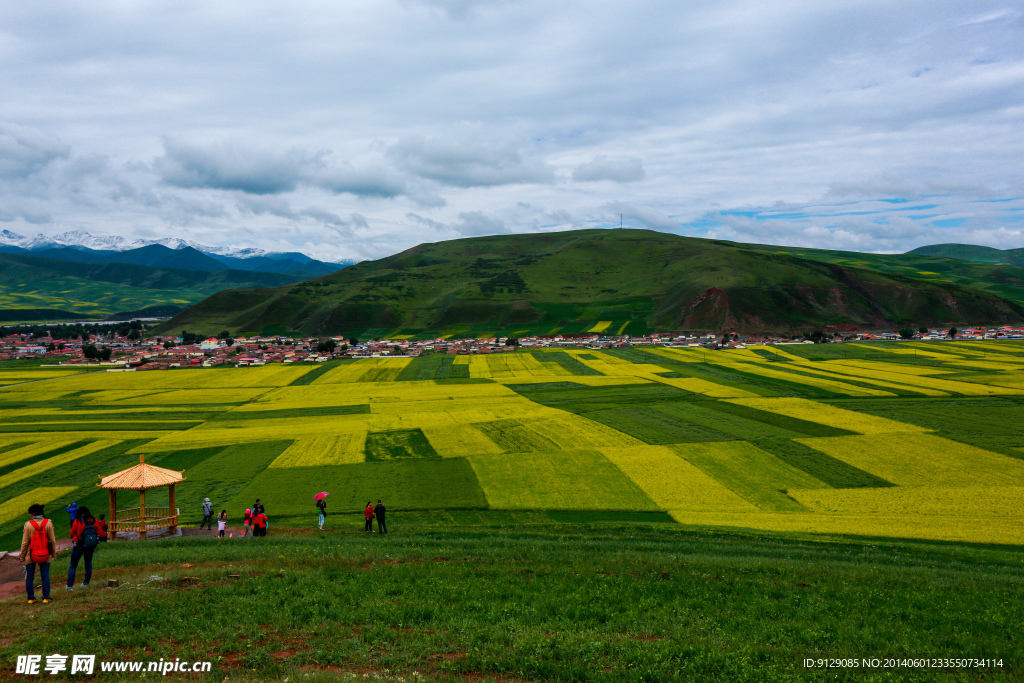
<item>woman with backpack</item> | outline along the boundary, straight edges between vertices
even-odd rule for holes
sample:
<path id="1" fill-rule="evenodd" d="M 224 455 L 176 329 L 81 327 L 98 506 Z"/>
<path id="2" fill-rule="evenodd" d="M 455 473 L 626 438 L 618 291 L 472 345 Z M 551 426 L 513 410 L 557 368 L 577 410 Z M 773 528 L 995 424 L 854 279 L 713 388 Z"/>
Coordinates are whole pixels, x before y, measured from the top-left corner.
<path id="1" fill-rule="evenodd" d="M 91 579 L 93 554 L 99 542 L 99 538 L 95 520 L 87 507 L 79 507 L 77 513 L 77 518 L 71 529 L 71 536 L 73 543 L 67 582 L 66 590 L 73 590 L 76 572 L 79 560 L 84 558 L 85 570 L 85 576 L 80 588 L 87 588 Z"/>
<path id="2" fill-rule="evenodd" d="M 24 526 L 22 543 L 19 557 L 25 568 L 26 574 L 26 587 L 28 603 L 33 605 L 36 601 L 34 587 L 35 571 L 38 566 L 42 583 L 42 599 L 44 604 L 50 602 L 50 582 L 49 573 L 50 563 L 56 556 L 56 543 L 53 524 L 50 520 L 44 518 L 44 505 L 34 504 L 27 509 L 32 518 Z"/>

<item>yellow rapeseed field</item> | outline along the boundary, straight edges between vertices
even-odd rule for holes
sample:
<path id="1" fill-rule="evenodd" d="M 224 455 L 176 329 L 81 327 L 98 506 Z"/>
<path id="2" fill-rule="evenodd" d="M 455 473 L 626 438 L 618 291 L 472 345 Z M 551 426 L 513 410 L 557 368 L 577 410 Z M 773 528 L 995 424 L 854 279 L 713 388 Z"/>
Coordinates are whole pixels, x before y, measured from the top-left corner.
<path id="1" fill-rule="evenodd" d="M 6 467 L 15 463 L 35 456 L 54 449 L 74 443 L 74 441 L 61 436 L 52 440 L 44 438 L 40 439 L 40 435 L 31 435 L 34 442 L 30 442 L 23 446 L 0 454 L 0 467 Z M 6 434 L 0 441 L 0 445 L 17 443 L 28 440 L 21 436 Z"/>
<path id="2" fill-rule="evenodd" d="M 29 521 L 28 510 L 29 506 L 37 503 L 44 505 L 76 490 L 76 487 L 41 487 L 33 490 L 0 503 L 0 524 L 19 519 L 25 521 Z M 48 511 L 47 516 L 54 517 L 54 511 Z"/>
<path id="3" fill-rule="evenodd" d="M 839 408 L 826 404 L 806 399 L 791 397 L 781 398 L 725 399 L 729 402 L 808 421 L 864 434 L 915 433 L 928 431 L 918 426 Z"/>
<path id="4" fill-rule="evenodd" d="M 468 458 L 491 507 L 497 509 L 631 510 L 655 510 L 659 507 L 635 484 L 604 456 L 596 451 L 551 451 L 518 454 L 514 457 L 487 455 L 472 456 Z"/>
<path id="5" fill-rule="evenodd" d="M 991 452 L 929 433 L 889 433 L 852 436 L 807 438 L 797 440 L 813 448 L 900 486 L 931 487 L 1015 486 L 1024 486 L 1024 461 Z"/>
<path id="6" fill-rule="evenodd" d="M 709 511 L 758 511 L 757 507 L 732 491 L 720 482 L 686 460 L 670 448 L 662 446 L 636 446 L 625 448 L 603 448 L 599 451 L 613 463 L 646 493 L 660 508 L 668 510 Z"/>
<path id="7" fill-rule="evenodd" d="M 990 405 L 1008 417 L 999 442 L 1013 447 L 1015 403 L 1000 396 L 1024 396 L 1024 344 L 959 342 L 929 345 L 893 344 L 866 359 L 811 361 L 798 356 L 796 348 L 771 349 L 788 362 L 776 364 L 751 350 L 709 351 L 691 348 L 649 348 L 646 355 L 587 349 L 558 350 L 602 375 L 578 375 L 548 359 L 564 356 L 525 352 L 455 356 L 452 360 L 477 380 L 395 381 L 414 359 L 389 357 L 345 361 L 327 366 L 296 364 L 256 367 L 56 375 L 50 371 L 0 370 L 0 535 L 13 534 L 30 501 L 63 505 L 96 491 L 94 479 L 79 484 L 80 473 L 96 458 L 97 475 L 123 467 L 125 440 L 137 440 L 130 452 L 187 463 L 190 450 L 231 446 L 243 457 L 249 444 L 284 441 L 287 446 L 260 477 L 290 468 L 343 466 L 355 474 L 365 461 L 368 433 L 381 443 L 421 444 L 420 432 L 439 457 L 463 462 L 429 460 L 429 449 L 414 448 L 387 468 L 445 466 L 475 476 L 490 508 L 513 510 L 666 510 L 680 523 L 820 534 L 854 534 L 1024 544 L 1019 505 L 1024 496 L 1024 461 L 951 440 L 918 426 L 812 400 L 820 388 L 861 400 L 835 403 L 873 411 L 891 401 L 897 416 L 908 401 L 915 412 L 933 399 L 896 397 L 895 392 L 909 389 L 939 399 L 934 405 L 952 416 L 961 402 L 979 424 L 989 425 L 978 411 Z M 894 484 L 883 488 L 833 489 L 801 468 L 830 480 L 830 457 Z M 775 415 L 851 431 L 852 436 L 796 437 L 817 432 L 809 425 L 778 423 L 768 432 L 783 435 L 770 442 L 732 440 L 666 444 L 671 439 L 757 438 L 758 419 L 774 425 Z M 679 365 L 658 365 L 659 358 L 688 363 L 700 378 L 663 376 Z M 544 391 L 518 393 L 511 385 L 551 383 Z M 216 472 L 218 456 L 212 457 L 190 471 Z M 761 411 L 732 415 L 726 403 Z M 5 382 L 46 377 L 46 381 L 2 386 Z M 836 356 L 835 349 L 816 350 L 811 357 Z M 402 510 L 402 493 L 394 491 L 394 507 Z M 313 383 L 291 386 L 310 372 Z M 75 446 L 74 451 L 48 456 L 49 451 Z M 730 387 L 714 381 L 727 376 Z"/>
<path id="8" fill-rule="evenodd" d="M 118 443 L 117 441 L 96 441 L 79 448 L 21 467 L 0 477 L 0 489 L 12 484 L 48 471 L 72 461 L 103 449 Z"/>
<path id="9" fill-rule="evenodd" d="M 886 397 L 897 396 L 892 392 L 883 390 L 857 386 L 843 382 L 838 379 L 832 380 L 791 373 L 772 369 L 768 363 L 752 362 L 746 363 L 734 364 L 737 369 L 770 378 L 784 381 L 828 390 L 832 392 L 854 397 Z"/>
<path id="10" fill-rule="evenodd" d="M 671 516 L 679 523 L 688 525 L 751 528 L 777 532 L 834 535 L 840 536 L 857 535 L 872 537 L 904 538 L 961 542 L 1024 545 L 1024 528 L 1018 520 L 1006 518 L 966 518 L 955 515 L 937 516 L 904 514 L 884 515 L 848 515 L 788 512 L 771 512 L 743 513 L 670 510 Z"/>
<path id="11" fill-rule="evenodd" d="M 364 461 L 366 431 L 360 431 L 298 439 L 270 464 L 269 468 L 282 468 L 350 464 Z"/>
<path id="12" fill-rule="evenodd" d="M 421 427 L 422 432 L 436 452 L 442 457 L 452 458 L 457 457 L 465 457 L 473 455 L 496 455 L 505 452 L 502 448 L 496 444 L 479 430 L 468 424 L 463 424 L 453 420 L 451 424 L 436 426 Z"/>
<path id="13" fill-rule="evenodd" d="M 782 511 L 804 509 L 801 505 L 783 492 L 793 488 L 825 488 L 826 484 L 745 441 L 729 441 L 672 445 L 671 449 L 734 492 L 762 509 Z"/>

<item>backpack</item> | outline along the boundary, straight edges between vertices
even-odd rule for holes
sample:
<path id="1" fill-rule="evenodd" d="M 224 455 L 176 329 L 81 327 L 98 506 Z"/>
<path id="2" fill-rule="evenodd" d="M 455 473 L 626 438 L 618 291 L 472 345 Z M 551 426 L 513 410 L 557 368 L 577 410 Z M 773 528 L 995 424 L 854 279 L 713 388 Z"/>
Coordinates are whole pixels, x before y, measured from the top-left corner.
<path id="1" fill-rule="evenodd" d="M 85 526 L 79 537 L 78 546 L 83 549 L 88 549 L 95 548 L 98 543 L 98 536 L 95 525 L 95 520 L 91 520 L 87 521 L 84 521 Z"/>
<path id="2" fill-rule="evenodd" d="M 203 512 L 204 516 L 212 516 L 213 508 L 212 503 L 208 503 L 204 502 L 203 507 Z"/>
<path id="3" fill-rule="evenodd" d="M 50 562 L 50 547 L 46 527 L 48 520 L 43 519 L 41 524 L 37 525 L 35 520 L 30 520 L 30 524 L 33 526 L 34 530 L 30 543 L 30 558 L 34 564 L 44 564 Z"/>

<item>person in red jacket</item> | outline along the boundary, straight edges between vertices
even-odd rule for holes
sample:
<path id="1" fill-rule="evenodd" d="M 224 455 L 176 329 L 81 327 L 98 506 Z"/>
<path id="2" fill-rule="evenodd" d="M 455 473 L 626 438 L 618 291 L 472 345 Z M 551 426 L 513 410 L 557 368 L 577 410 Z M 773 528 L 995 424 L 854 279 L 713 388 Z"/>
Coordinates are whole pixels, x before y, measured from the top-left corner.
<path id="1" fill-rule="evenodd" d="M 73 589 L 79 560 L 84 558 L 85 570 L 85 576 L 80 588 L 88 588 L 92 573 L 92 564 L 93 554 L 99 541 L 98 531 L 95 520 L 87 507 L 79 507 L 77 511 L 77 517 L 71 528 L 71 538 L 73 542 L 66 587 L 69 591 Z"/>
<path id="2" fill-rule="evenodd" d="M 268 524 L 268 519 L 265 513 L 261 511 L 256 514 L 253 519 L 253 536 L 260 537 L 266 536 L 266 532 Z"/>
<path id="3" fill-rule="evenodd" d="M 96 522 L 96 526 L 99 542 L 108 542 L 108 524 L 105 519 L 105 515 L 101 514 Z"/>
<path id="4" fill-rule="evenodd" d="M 373 532 L 372 524 L 374 517 L 374 509 L 371 502 L 368 501 L 365 508 L 364 512 L 365 522 L 365 527 L 364 531 L 368 533 Z"/>

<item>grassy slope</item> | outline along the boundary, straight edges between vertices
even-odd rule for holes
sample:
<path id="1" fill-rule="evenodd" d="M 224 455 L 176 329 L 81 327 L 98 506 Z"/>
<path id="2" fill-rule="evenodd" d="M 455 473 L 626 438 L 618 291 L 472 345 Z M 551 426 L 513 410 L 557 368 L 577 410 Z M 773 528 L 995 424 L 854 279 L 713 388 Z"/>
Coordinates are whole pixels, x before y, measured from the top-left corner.
<path id="1" fill-rule="evenodd" d="M 929 246 L 903 254 L 874 254 L 765 245 L 748 245 L 752 248 L 775 253 L 791 255 L 846 267 L 866 268 L 877 271 L 932 282 L 953 284 L 985 291 L 1024 305 L 1024 256 L 1013 258 L 1011 251 L 990 250 L 1002 255 L 996 259 L 986 252 L 990 248 L 965 245 L 939 245 L 935 246 L 964 247 L 964 252 L 956 249 L 928 251 Z"/>
<path id="2" fill-rule="evenodd" d="M 167 329 L 218 327 L 244 334 L 277 331 L 366 335 L 387 331 L 510 332 L 581 332 L 604 320 L 609 334 L 657 329 L 787 329 L 831 325 L 887 325 L 925 322 L 1006 321 L 1024 316 L 1023 307 L 976 289 L 812 260 L 732 243 L 691 238 L 644 230 L 582 230 L 562 233 L 481 237 L 422 245 L 381 260 L 361 263 L 340 272 L 294 285 L 255 292 L 224 291 L 185 311 L 168 324 Z"/>
<path id="3" fill-rule="evenodd" d="M 915 254 L 944 257 L 981 263 L 1013 265 L 1017 267 L 1024 267 L 1024 249 L 1013 249 L 1003 250 L 995 248 L 975 245 L 954 244 L 950 243 L 925 246 L 912 250 L 907 254 Z"/>
<path id="4" fill-rule="evenodd" d="M 227 270 L 212 272 L 156 268 L 140 265 L 116 263 L 80 263 L 21 254 L 4 254 L 0 255 L 0 305 L 5 309 L 51 308 L 91 315 L 108 314 L 159 305 L 181 305 L 195 302 L 213 293 L 227 288 L 273 286 L 294 282 L 296 278 L 288 275 Z"/>
<path id="5" fill-rule="evenodd" d="M 67 553 L 53 564 L 55 602 L 29 606 L 20 598 L 0 601 L 0 621 L 24 625 L 0 641 L 0 654 L 6 666 L 22 653 L 82 652 L 83 634 L 103 634 L 86 648 L 100 659 L 213 659 L 215 669 L 205 680 L 278 680 L 300 674 L 316 681 L 367 675 L 368 680 L 581 680 L 597 682 L 640 681 L 821 681 L 827 673 L 802 667 L 804 658 L 979 657 L 1002 659 L 1001 669 L 840 669 L 827 672 L 829 681 L 1008 681 L 1020 676 L 1024 653 L 1017 631 L 1024 618 L 1024 576 L 1021 549 L 870 540 L 809 540 L 775 535 L 612 524 L 509 526 L 514 520 L 483 516 L 481 526 L 460 526 L 447 516 L 434 526 L 392 515 L 388 538 L 362 534 L 360 520 L 328 517 L 329 533 L 280 536 L 273 526 L 267 539 L 218 541 L 208 538 L 103 545 L 96 554 L 94 586 L 116 577 L 125 586 L 118 592 L 99 587 L 65 594 L 59 580 L 67 568 Z"/>

